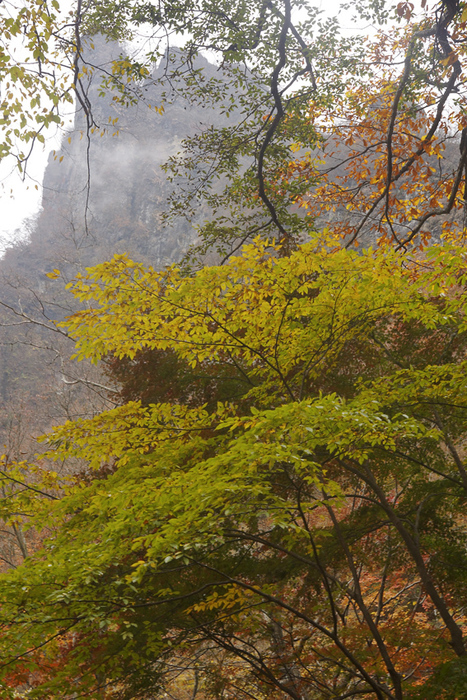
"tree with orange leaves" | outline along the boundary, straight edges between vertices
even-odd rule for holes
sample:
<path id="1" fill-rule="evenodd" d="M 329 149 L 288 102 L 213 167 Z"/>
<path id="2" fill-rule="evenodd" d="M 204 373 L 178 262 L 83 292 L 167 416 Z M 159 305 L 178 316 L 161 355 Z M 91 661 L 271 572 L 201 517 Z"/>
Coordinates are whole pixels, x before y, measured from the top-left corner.
<path id="1" fill-rule="evenodd" d="M 375 25 L 369 37 L 340 37 L 336 20 L 320 20 L 315 16 L 301 28 L 307 35 L 307 53 L 303 73 L 291 75 L 293 59 L 299 52 L 285 51 L 262 79 L 271 91 L 268 106 L 263 102 L 251 121 L 189 139 L 183 156 L 167 164 L 173 176 L 186 184 L 173 210 L 187 206 L 186 176 L 195 168 L 204 170 L 209 185 L 208 171 L 218 170 L 232 179 L 222 198 L 203 192 L 216 212 L 229 206 L 200 232 L 206 245 L 198 247 L 200 251 L 215 245 L 226 257 L 236 244 L 262 232 L 284 242 L 286 249 L 326 226 L 347 245 L 390 244 L 401 250 L 420 249 L 442 237 L 462 240 L 466 205 L 467 135 L 465 76 L 464 68 L 467 40 L 467 12 L 461 3 L 445 2 L 432 9 L 424 1 L 419 9 L 409 2 L 395 6 L 361 2 L 355 11 Z M 296 35 L 294 26 L 283 25 L 284 35 Z M 239 176 L 237 154 L 247 165 Z M 199 196 L 200 183 L 196 179 L 193 196 Z"/>

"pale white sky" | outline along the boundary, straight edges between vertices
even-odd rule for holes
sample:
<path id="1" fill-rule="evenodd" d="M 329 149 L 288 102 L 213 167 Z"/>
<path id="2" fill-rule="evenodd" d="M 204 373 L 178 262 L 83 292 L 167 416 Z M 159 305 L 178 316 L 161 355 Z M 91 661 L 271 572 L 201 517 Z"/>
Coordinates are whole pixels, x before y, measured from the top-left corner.
<path id="1" fill-rule="evenodd" d="M 45 144 L 35 143 L 32 155 L 29 160 L 25 177 L 21 175 L 13 158 L 7 158 L 0 162 L 0 254 L 9 240 L 15 240 L 17 231 L 25 232 L 26 221 L 39 212 L 42 196 L 42 182 L 45 168 L 50 151 L 59 148 L 62 135 L 55 124 L 48 132 L 48 137 Z M 2 42 L 6 51 L 20 63 L 24 60 L 27 55 L 22 47 L 22 38 L 18 37 L 8 40 L 2 36 Z M 30 0 L 12 0 L 1 5 L 0 11 L 4 17 L 15 16 L 19 8 Z M 64 23 L 68 21 L 67 15 L 76 0 L 60 0 L 60 15 Z M 4 84 L 0 84 L 0 96 L 5 88 Z M 27 143 L 19 149 L 27 152 Z M 49 48 L 52 40 L 49 40 Z"/>
<path id="2" fill-rule="evenodd" d="M 43 147 L 39 143 L 28 165 L 26 178 L 23 180 L 13 161 L 8 160 L 0 163 L 0 253 L 8 242 L 15 239 L 17 229 L 20 236 L 26 232 L 27 220 L 38 213 L 42 198 L 42 181 L 49 152 L 58 146 L 59 139 L 50 138 Z"/>

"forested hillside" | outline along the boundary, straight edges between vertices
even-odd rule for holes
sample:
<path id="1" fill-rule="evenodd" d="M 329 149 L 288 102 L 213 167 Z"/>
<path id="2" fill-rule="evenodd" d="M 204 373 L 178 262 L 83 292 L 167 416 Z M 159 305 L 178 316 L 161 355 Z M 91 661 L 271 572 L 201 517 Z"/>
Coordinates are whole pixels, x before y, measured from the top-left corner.
<path id="1" fill-rule="evenodd" d="M 73 93 L 77 108 L 76 124 L 46 174 L 44 208 L 29 242 L 9 251 L 2 262 L 3 354 L 4 426 L 8 440 L 2 466 L 2 572 L 0 576 L 0 687 L 4 698 L 242 700 L 461 700 L 467 696 L 466 604 L 467 362 L 465 223 L 467 179 L 466 10 L 462 2 L 426 3 L 364 1 L 353 4 L 355 33 L 344 31 L 311 3 L 289 0 L 80 3 L 64 17 L 57 0 L 39 0 L 0 8 L 3 36 L 21 44 L 28 60 L 0 50 L 0 71 L 5 84 L 2 155 L 27 167 L 28 150 L 62 115 Z M 115 41 L 132 41 L 141 30 L 148 42 L 137 57 L 117 52 Z M 41 426 L 46 432 L 36 444 L 32 438 Z M 11 373 L 23 356 L 22 375 Z"/>

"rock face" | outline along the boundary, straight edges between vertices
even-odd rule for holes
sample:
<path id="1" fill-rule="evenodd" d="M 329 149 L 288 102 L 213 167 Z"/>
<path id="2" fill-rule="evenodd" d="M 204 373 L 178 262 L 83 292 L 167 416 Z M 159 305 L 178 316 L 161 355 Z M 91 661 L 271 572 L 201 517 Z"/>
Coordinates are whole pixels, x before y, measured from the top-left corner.
<path id="1" fill-rule="evenodd" d="M 101 95 L 101 71 L 96 71 L 90 77 L 87 91 L 94 119 L 98 126 L 92 134 L 86 134 L 85 114 L 78 108 L 73 129 L 65 138 L 60 152 L 50 156 L 44 179 L 43 209 L 31 238 L 31 243 L 63 248 L 66 238 L 71 246 L 79 249 L 81 261 L 90 264 L 124 251 L 157 267 L 176 261 L 196 237 L 195 227 L 183 218 L 170 227 L 164 227 L 161 217 L 173 188 L 160 166 L 179 151 L 182 139 L 215 124 L 219 126 L 227 121 L 218 112 L 188 102 L 176 89 L 168 90 L 170 99 L 161 115 L 155 110 L 164 103 L 163 92 L 168 89 L 159 83 L 164 69 L 161 65 L 140 87 L 140 96 L 135 104 L 125 107 L 115 101 L 111 92 Z M 121 52 L 121 48 L 98 37 L 93 39 L 93 48 L 88 47 L 86 57 L 89 64 L 106 67 Z M 211 78 L 218 70 L 200 57 L 195 65 Z M 201 220 L 207 213 L 199 210 L 196 219 Z"/>
<path id="2" fill-rule="evenodd" d="M 73 301 L 64 288 L 67 281 L 86 267 L 110 258 L 116 253 L 128 252 L 129 256 L 158 268 L 177 260 L 196 238 L 195 224 L 209 214 L 201 208 L 196 212 L 194 224 L 182 218 L 165 227 L 161 217 L 174 187 L 167 179 L 160 165 L 178 152 L 183 138 L 228 121 L 218 111 L 188 102 L 178 87 L 162 85 L 159 80 L 164 70 L 162 65 L 140 87 L 140 100 L 127 107 L 117 104 L 111 91 L 101 95 L 102 71 L 88 72 L 89 80 L 86 88 L 95 121 L 100 127 L 88 135 L 83 110 L 77 110 L 73 129 L 65 136 L 60 152 L 51 155 L 45 174 L 42 209 L 29 240 L 7 250 L 0 265 L 0 440 L 10 443 L 11 417 L 28 410 L 26 433 L 42 431 L 66 418 L 89 414 L 101 407 L 109 397 L 99 387 L 103 380 L 93 367 L 77 366 L 68 360 L 73 351 L 73 342 L 54 330 L 52 320 L 61 319 L 73 310 Z M 122 52 L 119 46 L 95 37 L 86 50 L 88 65 L 110 70 L 110 62 Z M 197 65 L 207 76 L 222 79 L 214 66 L 199 57 Z M 63 273 L 58 281 L 47 279 L 46 273 L 56 267 Z M 154 109 L 163 103 L 163 90 L 171 97 L 162 114 Z"/>

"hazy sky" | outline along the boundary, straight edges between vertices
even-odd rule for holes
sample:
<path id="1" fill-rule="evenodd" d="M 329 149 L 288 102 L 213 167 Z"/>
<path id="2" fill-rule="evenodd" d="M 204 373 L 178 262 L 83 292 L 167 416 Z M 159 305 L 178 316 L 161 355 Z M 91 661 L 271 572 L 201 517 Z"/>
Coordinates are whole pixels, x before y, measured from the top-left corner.
<path id="1" fill-rule="evenodd" d="M 42 195 L 42 180 L 49 153 L 53 148 L 57 148 L 57 139 L 51 139 L 43 146 L 39 144 L 29 163 L 25 180 L 22 179 L 13 161 L 0 163 L 0 179 L 1 183 L 0 196 L 0 253 L 8 241 L 14 239 L 16 230 L 24 232 L 27 220 L 39 211 Z"/>

